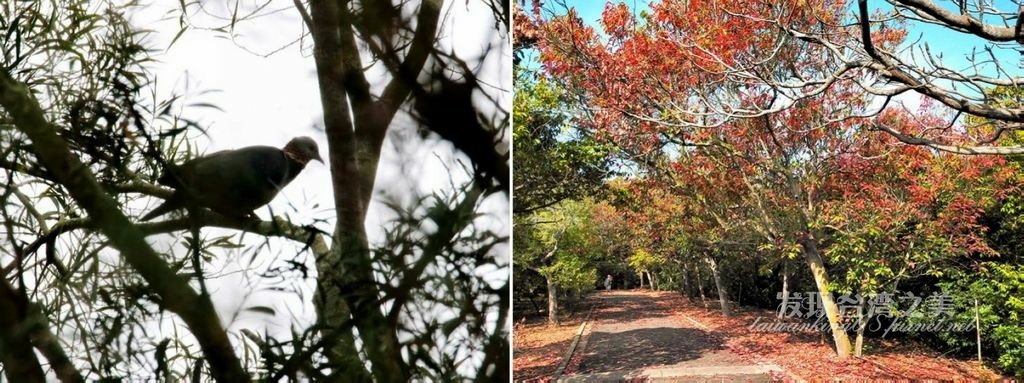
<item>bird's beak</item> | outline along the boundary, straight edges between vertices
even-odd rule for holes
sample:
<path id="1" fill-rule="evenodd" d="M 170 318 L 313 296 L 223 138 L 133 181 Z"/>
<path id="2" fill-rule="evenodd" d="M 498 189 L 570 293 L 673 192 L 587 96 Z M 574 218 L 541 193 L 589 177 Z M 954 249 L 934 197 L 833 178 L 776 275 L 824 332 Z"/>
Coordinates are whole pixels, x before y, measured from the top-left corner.
<path id="1" fill-rule="evenodd" d="M 312 159 L 319 161 L 323 164 L 324 164 L 324 162 L 319 153 L 317 151 L 315 158 Z"/>

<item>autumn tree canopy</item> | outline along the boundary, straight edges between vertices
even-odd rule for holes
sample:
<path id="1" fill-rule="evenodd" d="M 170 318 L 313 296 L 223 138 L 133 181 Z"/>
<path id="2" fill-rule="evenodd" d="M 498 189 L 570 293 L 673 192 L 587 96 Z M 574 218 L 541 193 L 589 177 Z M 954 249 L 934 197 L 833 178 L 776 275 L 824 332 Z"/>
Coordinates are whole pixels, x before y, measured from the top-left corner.
<path id="1" fill-rule="evenodd" d="M 671 271 L 678 289 L 694 291 L 688 281 L 714 279 L 724 314 L 733 293 L 719 277 L 732 271 L 765 273 L 744 267 L 742 262 L 757 262 L 780 279 L 783 293 L 794 276 L 819 294 L 837 355 L 861 354 L 866 329 L 848 330 L 850 322 L 866 323 L 862 299 L 860 315 L 848 312 L 849 302 L 838 302 L 832 297 L 845 293 L 869 298 L 919 286 L 930 278 L 945 278 L 947 268 L 961 268 L 965 259 L 1010 258 L 996 250 L 989 236 L 988 215 L 1020 192 L 1019 167 L 1011 159 L 994 155 L 966 156 L 961 154 L 1014 154 L 1012 133 L 986 141 L 978 134 L 1012 124 L 1017 103 L 981 103 L 958 99 L 998 94 L 997 85 L 1014 85 L 1016 80 L 994 80 L 972 72 L 917 69 L 935 64 L 927 59 L 909 59 L 901 53 L 914 46 L 912 9 L 918 18 L 951 25 L 954 30 L 986 35 L 971 16 L 947 17 L 927 11 L 930 1 L 893 1 L 897 8 L 864 8 L 866 1 L 805 0 L 774 2 L 724 1 L 655 1 L 646 8 L 615 2 L 606 3 L 598 20 L 583 20 L 576 9 L 557 2 L 541 2 L 520 11 L 522 41 L 537 50 L 535 66 L 570 96 L 573 122 L 613 149 L 617 159 L 631 164 L 624 186 L 608 198 L 632 227 L 635 266 L 653 269 L 653 263 L 687 265 Z M 972 82 L 974 93 L 957 88 L 942 79 Z M 913 108 L 896 104 L 907 97 L 921 101 Z"/>

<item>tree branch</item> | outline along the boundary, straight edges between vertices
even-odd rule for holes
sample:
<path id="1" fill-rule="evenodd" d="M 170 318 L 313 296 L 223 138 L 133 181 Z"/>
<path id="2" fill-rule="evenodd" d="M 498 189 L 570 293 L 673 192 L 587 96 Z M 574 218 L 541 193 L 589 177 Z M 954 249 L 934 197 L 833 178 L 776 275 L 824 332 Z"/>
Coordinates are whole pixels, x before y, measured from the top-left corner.
<path id="1" fill-rule="evenodd" d="M 991 41 L 1004 42 L 1011 42 L 1016 40 L 1016 30 L 1012 27 L 1004 27 L 986 24 L 967 13 L 956 14 L 948 10 L 929 0 L 893 0 L 897 3 L 908 8 L 915 13 L 935 20 L 937 24 L 948 27 L 955 30 L 972 34 Z"/>
<path id="2" fill-rule="evenodd" d="M 27 135 L 39 160 L 69 192 L 74 199 L 86 212 L 124 258 L 159 295 L 163 306 L 181 317 L 200 344 L 215 380 L 227 382 L 246 382 L 251 379 L 242 368 L 218 316 L 209 300 L 196 294 L 185 279 L 177 276 L 145 240 L 141 231 L 129 222 L 114 200 L 104 192 L 92 173 L 68 147 L 45 118 L 44 113 L 28 87 L 14 79 L 7 71 L 0 71 L 0 105 L 13 117 L 16 127 Z"/>
<path id="3" fill-rule="evenodd" d="M 69 382 L 76 383 L 85 381 L 78 370 L 71 361 L 62 347 L 58 339 L 50 330 L 46 318 L 34 303 L 29 305 L 29 313 L 33 318 L 35 323 L 31 335 L 32 342 L 49 363 L 51 368 L 62 382 Z"/>
<path id="4" fill-rule="evenodd" d="M 874 62 L 865 65 L 891 80 L 907 85 L 909 88 L 904 90 L 914 90 L 939 102 L 953 109 L 982 117 L 1011 122 L 1024 122 L 1024 109 L 999 108 L 958 97 L 930 82 L 923 81 L 904 70 L 875 47 L 871 39 L 870 30 L 870 23 L 867 4 L 867 0 L 858 0 L 862 43 L 866 52 Z M 896 0 L 901 2 L 916 3 L 931 3 L 912 0 Z M 1011 27 L 1010 29 L 1011 35 L 1009 39 L 1013 39 Z"/>
<path id="5" fill-rule="evenodd" d="M 418 77 L 430 54 L 434 49 L 442 2 L 438 0 L 423 0 L 417 18 L 417 23 L 414 37 L 407 53 L 401 63 L 397 64 L 397 52 L 385 52 L 385 55 L 391 55 L 395 56 L 389 68 L 394 76 L 382 92 L 381 101 L 391 109 L 397 110 L 409 95 L 413 86 L 418 85 Z"/>
<path id="6" fill-rule="evenodd" d="M 223 215 L 209 210 L 203 209 L 197 211 L 193 216 L 164 221 L 148 223 L 142 223 L 135 225 L 144 236 L 187 230 L 191 229 L 192 223 L 198 223 L 200 227 L 214 227 L 234 229 L 264 236 L 285 238 L 311 246 L 312 250 L 318 255 L 326 254 L 328 250 L 324 239 L 316 234 L 325 234 L 316 228 L 308 226 L 299 226 L 277 216 L 271 221 L 263 221 L 256 219 L 242 219 Z M 36 251 L 42 245 L 55 239 L 60 235 L 71 231 L 83 229 L 95 230 L 100 227 L 89 218 L 81 218 L 58 222 L 52 229 L 34 241 L 26 247 L 26 254 Z"/>
<path id="7" fill-rule="evenodd" d="M 1018 146 L 1009 146 L 1005 147 L 995 146 L 967 146 L 944 144 L 928 139 L 906 135 L 896 130 L 882 124 L 874 124 L 874 129 L 883 131 L 893 136 L 903 143 L 914 145 L 920 145 L 951 153 L 966 155 L 1007 155 L 1024 154 L 1024 147 Z"/>
<path id="8" fill-rule="evenodd" d="M 381 60 L 393 76 L 376 102 L 358 107 L 354 110 L 356 117 L 355 132 L 359 150 L 357 158 L 361 180 L 362 206 L 364 210 L 368 208 L 375 183 L 375 178 L 384 138 L 392 120 L 411 93 L 414 87 L 419 87 L 419 75 L 434 48 L 442 1 L 438 0 L 422 0 L 412 41 L 404 58 L 400 58 L 400 50 L 395 47 L 380 47 L 372 42 L 373 35 L 366 37 L 375 56 Z M 399 20 L 364 20 L 364 22 L 396 22 Z M 385 41 L 390 41 L 392 36 L 375 36 Z M 358 57 L 357 51 L 350 51 Z M 351 36 L 351 28 L 347 32 Z"/>
<path id="9" fill-rule="evenodd" d="M 28 337 L 30 330 L 24 320 L 24 312 L 27 305 L 22 296 L 4 278 L 0 278 L 0 361 L 3 365 L 6 375 L 10 381 L 31 382 L 45 382 L 45 376 Z"/>

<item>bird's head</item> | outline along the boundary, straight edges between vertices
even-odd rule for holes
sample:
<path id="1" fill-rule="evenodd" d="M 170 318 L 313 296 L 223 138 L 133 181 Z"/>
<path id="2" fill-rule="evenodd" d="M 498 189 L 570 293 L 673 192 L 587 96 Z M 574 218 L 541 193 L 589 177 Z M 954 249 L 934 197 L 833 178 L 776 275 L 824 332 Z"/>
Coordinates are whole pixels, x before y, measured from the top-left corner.
<path id="1" fill-rule="evenodd" d="M 294 138 L 283 148 L 284 154 L 293 160 L 305 165 L 313 159 L 324 163 L 320 156 L 317 143 L 310 137 L 303 136 Z"/>

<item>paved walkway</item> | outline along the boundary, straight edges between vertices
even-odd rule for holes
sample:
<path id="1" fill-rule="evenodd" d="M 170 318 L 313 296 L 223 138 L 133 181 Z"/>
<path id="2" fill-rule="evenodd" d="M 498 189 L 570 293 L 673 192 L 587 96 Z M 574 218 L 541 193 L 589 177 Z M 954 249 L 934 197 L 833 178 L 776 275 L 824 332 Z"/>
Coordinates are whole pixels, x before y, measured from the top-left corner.
<path id="1" fill-rule="evenodd" d="M 596 297 L 598 305 L 591 318 L 590 333 L 582 350 L 578 350 L 579 366 L 572 375 L 562 376 L 561 382 L 607 382 L 628 381 L 683 382 L 725 381 L 766 382 L 771 381 L 770 372 L 782 370 L 774 365 L 757 364 L 723 347 L 718 337 L 701 328 L 699 324 L 675 311 L 672 306 L 680 303 L 668 292 L 659 294 L 644 290 L 600 292 Z"/>

